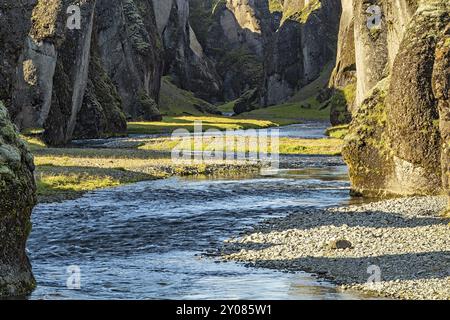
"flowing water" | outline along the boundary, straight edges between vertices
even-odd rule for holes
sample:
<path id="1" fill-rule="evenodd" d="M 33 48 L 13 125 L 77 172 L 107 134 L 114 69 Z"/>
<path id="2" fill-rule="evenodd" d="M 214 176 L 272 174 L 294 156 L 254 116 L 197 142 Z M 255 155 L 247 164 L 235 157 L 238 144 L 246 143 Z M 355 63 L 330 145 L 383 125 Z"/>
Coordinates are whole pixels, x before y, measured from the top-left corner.
<path id="1" fill-rule="evenodd" d="M 122 187 L 92 192 L 77 200 L 56 204 L 42 204 L 37 206 L 33 214 L 34 227 L 28 243 L 29 254 L 38 286 L 30 298 L 35 299 L 344 299 L 363 298 L 352 294 L 338 292 L 332 284 L 322 281 L 307 273 L 284 273 L 271 270 L 248 268 L 241 264 L 230 262 L 225 263 L 208 254 L 226 239 L 249 229 L 254 225 L 267 218 L 280 217 L 307 207 L 321 207 L 342 204 L 350 201 L 346 168 L 339 157 L 327 157 L 290 156 L 281 158 L 282 170 L 275 176 L 251 176 L 236 178 L 194 178 L 188 179 L 180 178 L 143 182 Z M 322 136 L 326 124 L 316 124 L 282 128 L 282 135 L 313 138 Z M 71 270 L 80 270 L 80 288 L 76 290 L 67 288 Z"/>

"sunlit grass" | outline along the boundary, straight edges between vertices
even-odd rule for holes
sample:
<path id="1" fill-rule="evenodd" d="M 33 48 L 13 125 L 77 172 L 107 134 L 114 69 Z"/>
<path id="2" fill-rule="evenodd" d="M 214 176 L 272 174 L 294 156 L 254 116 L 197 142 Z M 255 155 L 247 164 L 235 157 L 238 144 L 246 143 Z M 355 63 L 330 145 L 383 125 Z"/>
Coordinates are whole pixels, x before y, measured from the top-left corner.
<path id="1" fill-rule="evenodd" d="M 47 147 L 45 143 L 43 141 L 36 137 L 32 136 L 21 135 L 21 139 L 25 141 L 29 149 L 32 151 L 43 149 L 44 149 Z"/>
<path id="2" fill-rule="evenodd" d="M 67 191 L 82 192 L 98 189 L 117 186 L 121 184 L 120 181 L 108 176 L 90 175 L 92 174 L 86 173 L 55 174 L 39 174 L 37 180 L 37 189 L 39 195 L 50 195 L 58 191 Z"/>
<path id="3" fill-rule="evenodd" d="M 143 181 L 170 177 L 176 175 L 184 176 L 195 175 L 230 174 L 258 171 L 257 165 L 240 162 L 216 161 L 206 161 L 202 163 L 194 163 L 190 161 L 172 161 L 170 154 L 163 154 L 145 150 L 127 149 L 79 149 L 75 148 L 63 149 L 46 148 L 34 151 L 36 170 L 35 174 L 38 188 L 38 194 L 40 201 L 57 201 L 75 198 L 89 191 Z"/>
<path id="4" fill-rule="evenodd" d="M 250 112 L 239 115 L 237 119 L 269 120 L 279 125 L 286 125 L 300 123 L 304 122 L 306 120 L 311 120 L 328 121 L 330 116 L 330 112 L 329 108 L 321 109 L 317 107 L 316 102 L 315 105 L 312 97 L 303 103 L 297 102 L 290 103 L 258 109 Z M 305 108 L 307 104 L 311 107 Z"/>
<path id="5" fill-rule="evenodd" d="M 231 141 L 224 138 L 205 137 L 202 139 L 188 138 L 178 139 L 161 138 L 149 140 L 145 145 L 139 149 L 163 152 L 172 152 L 173 149 L 188 151 L 211 151 L 239 153 L 248 152 L 257 153 L 262 152 L 286 154 L 311 155 L 340 155 L 343 142 L 341 139 L 312 139 L 280 138 L 277 146 L 272 144 L 269 136 L 267 143 L 259 144 L 257 139 L 241 139 L 241 143 L 238 143 L 239 139 L 231 139 Z"/>
<path id="6" fill-rule="evenodd" d="M 338 126 L 327 128 L 326 135 L 332 138 L 340 139 L 344 139 L 347 134 L 348 134 L 349 130 L 349 125 L 342 125 Z"/>
<path id="7" fill-rule="evenodd" d="M 270 120 L 248 119 L 239 119 L 215 116 L 182 116 L 178 117 L 164 117 L 162 122 L 132 122 L 128 123 L 128 132 L 131 134 L 168 134 L 177 129 L 185 129 L 193 133 L 195 122 L 201 121 L 202 125 L 202 130 L 205 131 L 210 129 L 227 130 L 234 130 L 254 128 L 265 128 L 277 125 Z"/>

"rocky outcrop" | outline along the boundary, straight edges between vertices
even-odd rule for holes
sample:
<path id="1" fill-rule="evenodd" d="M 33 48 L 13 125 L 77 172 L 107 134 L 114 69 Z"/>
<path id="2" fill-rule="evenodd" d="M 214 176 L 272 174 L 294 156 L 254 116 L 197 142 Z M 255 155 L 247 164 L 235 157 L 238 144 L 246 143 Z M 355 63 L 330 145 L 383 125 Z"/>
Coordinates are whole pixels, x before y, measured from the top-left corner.
<path id="1" fill-rule="evenodd" d="M 112 81 L 102 67 L 98 54 L 94 46 L 91 50 L 91 55 L 89 67 L 89 76 L 82 106 L 78 114 L 73 138 L 78 139 L 87 139 L 109 137 L 114 134 L 121 135 L 126 134 L 127 129 L 125 116 L 122 110 L 122 100 L 117 91 Z M 152 111 L 151 114 L 160 113 L 156 108 L 156 111 Z"/>
<path id="2" fill-rule="evenodd" d="M 20 58 L 20 68 L 17 69 L 18 79 L 15 83 L 14 98 L 9 108 L 15 122 L 21 129 L 41 127 L 45 128 L 44 138 L 49 145 L 64 145 L 75 137 L 101 137 L 124 134 L 126 130 L 126 117 L 136 120 L 161 120 L 161 115 L 157 107 L 163 63 L 162 56 L 162 47 L 155 20 L 152 2 L 141 0 L 124 0 L 112 2 L 100 0 L 85 1 L 80 4 L 81 14 L 80 28 L 68 28 L 67 23 L 72 15 L 68 10 L 70 5 L 77 5 L 78 1 L 62 0 L 40 1 L 36 3 L 33 12 L 31 30 L 26 41 L 25 49 Z"/>
<path id="3" fill-rule="evenodd" d="M 12 94 L 15 82 L 17 81 L 16 72 L 18 61 L 24 46 L 24 40 L 30 28 L 31 22 L 31 14 L 35 1 L 31 0 L 23 1 L 20 3 L 8 0 L 2 0 L 0 3 L 0 41 L 1 45 L 0 56 L 0 98 L 5 104 L 8 109 L 12 109 Z"/>
<path id="4" fill-rule="evenodd" d="M 205 55 L 213 62 L 221 83 L 221 92 L 222 100 L 229 101 L 237 99 L 247 91 L 261 86 L 263 79 L 264 43 L 268 29 L 267 19 L 269 12 L 267 2 L 250 0 L 204 1 L 193 0 L 190 5 L 194 15 L 191 19 L 195 31 L 199 36 Z M 200 24 L 193 21 L 196 17 L 202 19 Z"/>
<path id="5" fill-rule="evenodd" d="M 158 9 L 151 1 L 143 0 L 123 0 L 117 1 L 97 0 L 94 31 L 101 64 L 116 87 L 123 104 L 123 110 L 129 118 L 136 120 L 160 120 L 161 116 L 157 108 L 152 107 L 159 101 L 160 83 L 163 71 L 162 44 L 158 32 L 154 10 Z M 151 107 L 141 102 L 144 95 L 146 100 L 152 100 Z M 155 15 L 160 18 L 160 11 Z"/>
<path id="6" fill-rule="evenodd" d="M 264 105 L 271 105 L 286 101 L 299 89 L 317 79 L 328 64 L 333 64 L 336 56 L 336 47 L 341 11 L 340 0 L 326 0 L 300 1 L 284 1 L 281 23 L 273 34 L 266 54 L 264 94 Z"/>
<path id="7" fill-rule="evenodd" d="M 36 202 L 35 190 L 33 158 L 23 141 L 21 141 L 15 127 L 10 120 L 8 112 L 3 103 L 11 105 L 17 65 L 22 51 L 25 39 L 30 27 L 30 19 L 34 1 L 8 1 L 2 0 L 0 4 L 0 42 L 2 46 L 0 53 L 0 252 L 0 296 L 17 296 L 29 294 L 35 286 L 35 281 L 32 273 L 30 264 L 25 251 L 26 241 L 31 230 L 31 212 Z"/>
<path id="8" fill-rule="evenodd" d="M 336 64 L 330 80 L 330 87 L 335 90 L 333 102 L 331 104 L 330 119 L 333 126 L 350 123 L 351 119 L 351 114 L 355 106 L 356 90 L 356 67 L 355 44 L 354 36 L 355 32 L 354 26 L 353 1 L 341 1 L 342 7 L 342 12 L 339 30 Z"/>
<path id="9" fill-rule="evenodd" d="M 221 80 L 212 62 L 205 54 L 202 46 L 199 42 L 195 32 L 192 28 L 189 21 L 190 9 L 188 0 L 153 0 L 158 31 L 161 37 L 164 50 L 165 75 L 170 75 L 174 83 L 182 89 L 191 91 L 199 98 L 213 102 L 219 101 L 223 100 L 221 88 L 222 88 Z"/>
<path id="10" fill-rule="evenodd" d="M 450 198 L 450 75 L 450 26 L 448 26 L 444 32 L 444 37 L 437 44 L 435 56 L 436 58 L 433 71 L 433 76 L 432 80 L 433 86 L 433 92 L 436 99 L 439 112 L 439 125 L 442 142 L 441 155 L 442 183 L 444 189 Z"/>
<path id="11" fill-rule="evenodd" d="M 82 29 L 66 29 L 64 23 L 62 26 L 64 33 L 63 38 L 57 46 L 59 58 L 56 64 L 53 87 L 51 107 L 47 118 L 44 124 L 45 133 L 44 138 L 49 145 L 63 145 L 67 143 L 72 139 L 76 124 L 78 114 L 81 109 L 85 93 L 87 87 L 90 58 L 92 34 L 94 19 L 95 0 L 90 0 L 80 4 L 82 25 Z M 67 2 L 60 8 L 65 11 Z"/>
<path id="12" fill-rule="evenodd" d="M 367 195 L 394 194 L 408 195 L 415 194 L 423 195 L 440 193 L 442 189 L 441 176 L 441 164 L 445 175 L 448 161 L 446 145 L 440 139 L 447 139 L 446 125 L 448 100 L 448 52 L 445 45 L 449 43 L 450 8 L 447 1 L 434 0 L 419 2 L 419 7 L 409 21 L 404 23 L 405 28 L 390 28 L 388 32 L 385 27 L 367 32 L 366 20 L 356 16 L 366 9 L 361 1 L 355 0 L 355 33 L 356 50 L 357 68 L 364 68 L 358 74 L 358 95 L 365 97 L 354 113 L 354 118 L 343 152 L 350 169 L 353 190 L 357 193 Z M 384 3 L 385 16 L 398 19 L 410 16 L 410 9 L 414 7 L 414 1 L 407 1 L 408 6 L 396 6 L 395 10 Z M 400 44 L 389 43 L 390 39 L 401 39 Z M 447 188 L 447 177 L 443 177 L 443 188 Z M 376 44 L 380 44 L 380 50 L 372 47 Z M 373 51 L 378 51 L 379 55 L 375 57 Z"/>
<path id="13" fill-rule="evenodd" d="M 0 101 L 0 226 L 0 250 L 2 254 L 0 258 L 0 296 L 14 296 L 25 295 L 31 292 L 35 286 L 35 281 L 31 270 L 31 266 L 25 251 L 27 239 L 31 230 L 31 212 L 36 203 L 33 159 L 24 142 L 20 140 L 15 128 L 10 121 L 7 110 Z"/>

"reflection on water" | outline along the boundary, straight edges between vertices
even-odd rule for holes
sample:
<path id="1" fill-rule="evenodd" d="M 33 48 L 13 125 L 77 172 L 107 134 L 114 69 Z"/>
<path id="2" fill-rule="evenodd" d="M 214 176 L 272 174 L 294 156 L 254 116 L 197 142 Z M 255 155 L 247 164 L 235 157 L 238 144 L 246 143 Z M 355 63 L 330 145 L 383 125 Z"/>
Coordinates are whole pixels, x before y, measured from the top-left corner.
<path id="1" fill-rule="evenodd" d="M 32 298 L 141 299 L 161 298 L 198 299 L 336 299 L 354 297 L 336 291 L 332 285 L 319 281 L 306 273 L 290 274 L 266 270 L 257 270 L 233 263 L 221 263 L 202 254 L 220 246 L 221 242 L 229 237 L 250 229 L 252 225 L 266 218 L 282 216 L 309 206 L 322 207 L 348 201 L 348 184 L 343 166 L 328 166 L 330 158 L 316 158 L 316 166 L 302 169 L 282 170 L 279 175 L 270 177 L 252 177 L 236 179 L 186 179 L 174 178 L 166 180 L 144 182 L 119 188 L 93 192 L 80 199 L 59 204 L 40 205 L 35 209 L 33 217 L 34 226 L 28 247 L 38 284 Z M 77 264 L 81 269 L 81 290 L 69 290 L 65 287 L 67 278 L 66 267 Z"/>
<path id="2" fill-rule="evenodd" d="M 35 299 L 251 299 L 325 299 L 362 298 L 351 294 L 337 292 L 333 285 L 319 280 L 306 273 L 283 273 L 270 270 L 247 268 L 241 264 L 220 262 L 209 253 L 221 246 L 223 240 L 248 230 L 257 223 L 267 218 L 280 217 L 307 207 L 322 207 L 349 202 L 349 185 L 345 166 L 339 157 L 282 156 L 281 161 L 281 171 L 275 176 L 248 176 L 244 177 L 189 179 L 173 178 L 166 180 L 143 182 L 113 189 L 95 191 L 79 199 L 58 204 L 41 204 L 35 208 L 33 216 L 34 227 L 28 243 L 29 254 L 39 286 L 30 298 Z M 81 290 L 67 290 L 67 266 L 78 265 L 81 270 Z M 313 125 L 307 133 L 315 134 Z"/>

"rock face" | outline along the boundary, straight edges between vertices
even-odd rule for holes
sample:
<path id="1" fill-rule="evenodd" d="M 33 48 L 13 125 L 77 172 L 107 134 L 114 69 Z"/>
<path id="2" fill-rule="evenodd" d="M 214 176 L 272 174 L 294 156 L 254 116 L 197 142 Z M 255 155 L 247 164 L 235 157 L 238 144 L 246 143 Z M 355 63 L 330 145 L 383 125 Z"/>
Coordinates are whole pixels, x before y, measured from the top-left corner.
<path id="1" fill-rule="evenodd" d="M 152 1 L 142 0 L 123 0 L 117 1 L 97 0 L 94 30 L 96 43 L 101 64 L 117 89 L 123 104 L 123 110 L 129 118 L 136 120 L 160 120 L 161 116 L 156 106 L 159 100 L 160 82 L 163 70 L 162 47 L 157 28 Z M 144 104 L 142 99 L 154 101 L 149 105 Z"/>
<path id="2" fill-rule="evenodd" d="M 17 71 L 18 79 L 15 85 L 12 104 L 9 108 L 15 122 L 21 129 L 41 127 L 45 127 L 45 141 L 51 145 L 63 145 L 75 138 L 90 138 L 124 134 L 126 130 L 126 117 L 136 120 L 162 120 L 157 105 L 159 99 L 160 83 L 163 69 L 162 46 L 157 29 L 152 2 L 143 0 L 124 0 L 112 2 L 100 0 L 83 1 L 79 6 L 81 10 L 81 19 L 79 28 L 68 28 L 67 23 L 72 22 L 73 12 L 69 10 L 69 6 L 78 5 L 78 1 L 62 0 L 38 0 L 33 10 L 31 30 L 26 40 L 26 44 L 20 59 L 20 66 Z"/>
<path id="3" fill-rule="evenodd" d="M 171 76 L 173 82 L 180 88 L 191 91 L 199 98 L 214 102 L 223 100 L 221 89 L 222 84 L 213 64 L 205 54 L 202 46 L 199 42 L 196 35 L 189 22 L 190 12 L 189 0 L 153 0 L 158 31 L 161 37 L 164 50 L 164 57 L 165 67 L 164 74 Z"/>
<path id="4" fill-rule="evenodd" d="M 214 63 L 223 85 L 223 96 L 225 100 L 235 100 L 251 90 L 257 90 L 260 95 L 259 102 L 256 107 L 276 104 L 286 101 L 299 89 L 320 77 L 325 66 L 333 63 L 336 55 L 336 45 L 341 9 L 340 0 L 284 1 L 228 0 L 216 2 L 193 0 L 191 6 L 196 14 L 195 17 L 207 22 L 201 25 L 194 24 L 205 53 Z"/>
<path id="5" fill-rule="evenodd" d="M 444 38 L 437 43 L 436 50 L 436 60 L 434 65 L 432 82 L 433 84 L 433 92 L 436 99 L 439 112 L 439 125 L 442 141 L 441 158 L 442 180 L 442 185 L 448 196 L 450 196 L 450 115 L 450 39 L 450 26 L 448 26 L 444 32 Z"/>
<path id="6" fill-rule="evenodd" d="M 286 101 L 298 90 L 319 77 L 327 65 L 334 63 L 341 11 L 340 1 L 335 0 L 311 1 L 284 1 L 281 23 L 272 35 L 266 56 L 264 105 L 273 105 Z"/>
<path id="7" fill-rule="evenodd" d="M 67 29 L 65 23 L 61 24 L 63 36 L 60 42 L 57 46 L 57 50 L 60 57 L 56 63 L 52 100 L 49 114 L 44 124 L 45 132 L 44 138 L 49 145 L 63 145 L 69 142 L 73 137 L 77 118 L 82 106 L 85 93 L 87 87 L 90 58 L 92 34 L 94 19 L 95 0 L 87 1 L 80 5 L 81 12 L 82 28 L 73 30 Z M 64 2 L 59 9 L 65 11 L 67 2 Z M 45 6 L 45 3 L 39 3 L 35 9 L 35 11 L 40 9 L 40 6 Z M 55 15 L 60 15 L 60 12 L 56 12 Z M 43 8 L 43 14 L 47 11 Z M 58 30 L 58 26 L 54 29 Z"/>
<path id="8" fill-rule="evenodd" d="M 330 119 L 333 126 L 349 123 L 351 120 L 351 114 L 355 106 L 356 90 L 356 84 L 357 80 L 356 75 L 355 37 L 353 6 L 353 1 L 342 1 L 342 12 L 339 30 L 338 45 L 337 52 L 336 65 L 330 80 L 330 87 L 335 90 L 335 96 L 334 100 L 336 103 L 331 103 Z"/>
<path id="9" fill-rule="evenodd" d="M 16 296 L 29 294 L 35 286 L 35 282 L 25 250 L 26 241 L 31 230 L 31 224 L 30 220 L 31 212 L 36 202 L 35 190 L 33 158 L 24 143 L 20 139 L 16 130 L 9 118 L 8 112 L 1 101 L 10 105 L 12 101 L 11 93 L 13 89 L 15 72 L 23 47 L 25 38 L 30 26 L 30 19 L 34 1 L 2 1 L 0 3 L 0 42 L 2 46 L 0 53 L 0 250 L 2 254 L 0 258 L 0 296 Z"/>
<path id="10" fill-rule="evenodd" d="M 25 295 L 31 292 L 35 286 L 35 281 L 31 270 L 31 266 L 25 252 L 26 242 L 31 230 L 31 212 L 36 203 L 33 159 L 24 142 L 20 140 L 18 134 L 10 121 L 7 110 L 0 101 L 0 217 L 0 249 L 2 253 L 0 260 L 0 296 L 14 296 Z"/>
<path id="11" fill-rule="evenodd" d="M 406 195 L 416 194 L 423 195 L 440 193 L 447 186 L 448 150 L 444 141 L 448 138 L 447 125 L 448 93 L 448 54 L 450 15 L 449 2 L 436 0 L 416 2 L 412 1 L 397 1 L 395 6 L 390 3 L 380 3 L 385 13 L 385 20 L 378 30 L 364 31 L 366 20 L 356 17 L 367 9 L 365 2 L 354 0 L 356 56 L 358 73 L 358 96 L 363 102 L 357 107 L 343 153 L 349 166 L 353 190 L 357 193 L 367 195 L 397 194 Z M 384 25 L 394 19 L 403 22 L 398 28 L 386 28 Z M 410 12 L 417 6 L 415 13 Z M 374 55 L 374 51 L 378 51 L 378 55 Z"/>
<path id="12" fill-rule="evenodd" d="M 203 47 L 205 53 L 214 64 L 221 83 L 221 92 L 222 100 L 235 100 L 247 91 L 262 85 L 263 77 L 264 41 L 263 34 L 267 31 L 263 22 L 263 15 L 258 4 L 265 2 L 249 0 L 239 1 L 231 0 L 218 2 L 193 0 L 191 4 L 192 12 L 196 15 L 190 20 L 194 22 L 194 17 L 202 16 L 202 24 L 197 23 L 193 24 L 194 31 L 200 35 L 199 40 Z"/>

